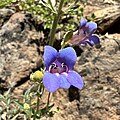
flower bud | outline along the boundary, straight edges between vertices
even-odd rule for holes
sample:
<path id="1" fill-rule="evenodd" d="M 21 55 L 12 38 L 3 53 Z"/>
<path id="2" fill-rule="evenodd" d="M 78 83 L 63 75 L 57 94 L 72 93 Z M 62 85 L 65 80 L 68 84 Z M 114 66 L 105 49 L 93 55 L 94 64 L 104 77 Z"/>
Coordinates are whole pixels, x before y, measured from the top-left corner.
<path id="1" fill-rule="evenodd" d="M 24 110 L 29 110 L 30 109 L 30 105 L 26 103 L 24 103 Z"/>
<path id="2" fill-rule="evenodd" d="M 35 72 L 30 75 L 30 79 L 34 81 L 35 82 L 40 82 L 42 79 L 44 74 L 43 73 L 43 72 L 38 70 L 38 71 Z"/>

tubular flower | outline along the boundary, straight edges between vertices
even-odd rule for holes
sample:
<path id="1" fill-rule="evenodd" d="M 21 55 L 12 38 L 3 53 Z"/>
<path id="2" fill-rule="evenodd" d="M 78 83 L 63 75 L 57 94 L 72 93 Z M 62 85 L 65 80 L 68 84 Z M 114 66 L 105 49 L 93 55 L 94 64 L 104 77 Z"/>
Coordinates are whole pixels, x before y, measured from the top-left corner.
<path id="1" fill-rule="evenodd" d="M 97 27 L 97 24 L 96 23 L 91 21 L 89 22 L 85 21 L 87 20 L 83 18 L 80 20 L 80 26 L 78 30 L 78 33 L 74 35 L 72 35 L 74 36 L 70 39 L 69 44 L 73 45 L 80 44 L 84 46 L 88 44 L 91 46 L 95 45 L 93 44 L 98 44 L 100 41 L 98 36 L 94 34 L 92 34 L 96 31 Z"/>
<path id="2" fill-rule="evenodd" d="M 67 89 L 72 85 L 80 89 L 82 89 L 83 85 L 84 85 L 83 81 L 81 77 L 77 72 L 73 71 L 72 70 L 72 69 L 76 62 L 77 57 L 76 54 L 75 50 L 71 47 L 68 47 L 64 49 L 58 51 L 60 52 L 57 52 L 57 50 L 50 46 L 45 46 L 44 53 L 44 62 L 46 67 L 46 71 L 44 72 L 43 83 L 45 87 L 46 87 L 49 92 L 54 92 L 59 88 L 63 88 Z"/>

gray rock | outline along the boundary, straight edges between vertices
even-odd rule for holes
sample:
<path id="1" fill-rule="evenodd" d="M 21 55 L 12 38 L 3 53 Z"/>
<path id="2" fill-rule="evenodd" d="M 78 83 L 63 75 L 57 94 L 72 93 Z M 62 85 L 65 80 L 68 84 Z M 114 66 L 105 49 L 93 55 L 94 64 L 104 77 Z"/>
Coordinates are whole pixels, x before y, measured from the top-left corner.
<path id="1" fill-rule="evenodd" d="M 15 13 L 15 11 L 11 9 L 3 8 L 4 9 L 0 9 L 0 29 L 2 25 L 9 19 L 11 15 Z"/>
<path id="2" fill-rule="evenodd" d="M 94 47 L 92 48 L 83 48 L 84 52 L 82 54 L 78 59 L 78 61 L 75 67 L 76 71 L 77 71 L 81 74 L 83 78 L 85 83 L 85 87 L 84 88 L 81 92 L 80 103 L 80 109 L 85 109 L 88 105 L 89 107 L 86 112 L 85 115 L 87 114 L 90 120 L 91 119 L 96 119 L 94 120 L 102 119 L 100 120 L 107 119 L 113 119 L 118 120 L 119 118 L 119 107 L 115 107 L 119 105 L 120 101 L 120 96 L 118 88 L 120 85 L 120 44 L 118 44 L 120 41 L 119 37 L 118 39 L 114 38 L 104 37 L 101 40 L 101 47 L 99 48 Z M 115 110 L 117 113 L 117 114 L 114 112 Z"/>
<path id="3" fill-rule="evenodd" d="M 38 45 L 35 42 L 35 40 L 40 40 L 41 36 L 41 34 L 35 30 L 34 26 L 32 22 L 33 22 L 32 20 L 34 19 L 32 15 L 27 13 L 22 13 L 18 12 L 18 13 L 13 14 L 7 22 L 1 27 L 0 34 L 0 80 L 3 81 L 4 84 L 6 84 L 5 87 L 9 88 L 10 86 L 14 86 L 19 82 L 17 81 L 22 81 L 23 83 L 27 80 L 29 80 L 29 76 L 33 69 L 37 69 L 38 68 L 42 65 L 42 61 L 41 52 Z M 34 42 L 31 42 L 32 41 Z M 2 84 L 1 85 L 2 87 Z"/>

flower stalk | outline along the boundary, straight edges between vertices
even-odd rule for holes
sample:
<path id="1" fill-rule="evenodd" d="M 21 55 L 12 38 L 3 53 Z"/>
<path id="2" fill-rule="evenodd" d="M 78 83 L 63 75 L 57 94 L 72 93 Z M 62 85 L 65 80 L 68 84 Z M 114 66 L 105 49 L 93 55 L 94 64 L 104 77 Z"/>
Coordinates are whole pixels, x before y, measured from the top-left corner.
<path id="1" fill-rule="evenodd" d="M 57 25 L 62 13 L 62 8 L 64 1 L 65 0 L 61 0 L 59 6 L 57 14 L 54 14 L 54 18 L 51 31 L 50 33 L 50 37 L 49 44 L 51 46 L 53 46 L 55 40 L 55 36 Z"/>
<path id="2" fill-rule="evenodd" d="M 47 110 L 48 110 L 50 98 L 51 93 L 49 92 L 47 100 L 46 109 Z"/>
<path id="3" fill-rule="evenodd" d="M 34 115 L 34 119 L 32 120 L 36 120 L 36 117 L 39 111 L 39 107 L 40 99 L 40 95 L 37 95 L 37 101 L 36 105 L 37 107 L 36 111 Z M 43 86 L 40 82 L 40 84 L 38 86 L 37 94 L 39 94 L 39 91 L 40 93 Z"/>

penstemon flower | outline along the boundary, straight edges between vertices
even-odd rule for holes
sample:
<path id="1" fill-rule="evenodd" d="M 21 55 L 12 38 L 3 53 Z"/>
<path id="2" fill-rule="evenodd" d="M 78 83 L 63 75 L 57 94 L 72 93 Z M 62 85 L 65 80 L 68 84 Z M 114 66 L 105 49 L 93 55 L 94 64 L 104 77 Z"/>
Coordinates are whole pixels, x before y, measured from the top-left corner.
<path id="1" fill-rule="evenodd" d="M 84 46 L 88 44 L 91 46 L 95 45 L 93 44 L 98 44 L 100 41 L 98 36 L 94 34 L 92 34 L 96 31 L 97 27 L 97 24 L 96 23 L 91 21 L 89 22 L 85 21 L 87 20 L 83 18 L 80 20 L 80 26 L 78 30 L 78 33 L 72 36 L 73 37 L 69 40 L 69 44 L 71 45 L 75 45 L 80 44 Z"/>
<path id="2" fill-rule="evenodd" d="M 49 92 L 54 92 L 59 88 L 63 88 L 67 89 L 72 85 L 80 89 L 82 89 L 82 88 L 84 85 L 83 81 L 80 75 L 76 72 L 72 70 L 72 69 L 76 62 L 77 57 L 76 54 L 75 50 L 71 47 L 68 47 L 64 49 L 58 51 L 60 52 L 57 52 L 57 50 L 50 46 L 45 46 L 44 51 L 44 62 L 46 67 L 46 71 L 44 72 L 43 81 L 44 86 L 46 87 Z"/>

